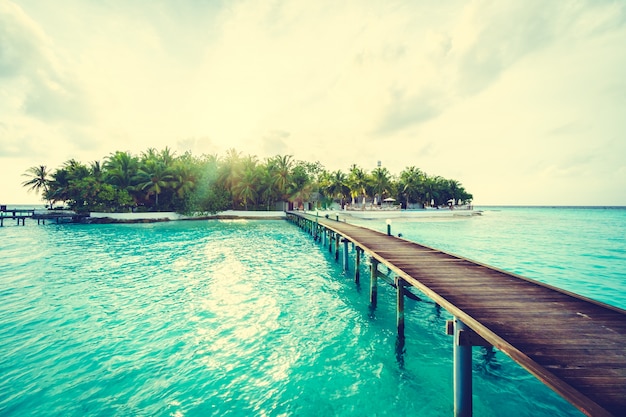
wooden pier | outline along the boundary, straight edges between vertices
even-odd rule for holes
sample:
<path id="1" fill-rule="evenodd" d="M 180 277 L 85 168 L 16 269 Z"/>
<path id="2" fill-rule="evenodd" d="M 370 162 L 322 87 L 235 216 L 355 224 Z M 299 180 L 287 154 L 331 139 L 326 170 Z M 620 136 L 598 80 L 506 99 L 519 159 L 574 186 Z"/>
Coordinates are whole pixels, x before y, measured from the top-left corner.
<path id="1" fill-rule="evenodd" d="M 18 226 L 20 225 L 25 226 L 26 219 L 30 219 L 37 220 L 37 224 L 45 224 L 46 220 L 52 220 L 58 223 L 65 221 L 77 221 L 87 215 L 80 215 L 74 212 L 66 211 L 56 211 L 52 210 L 45 212 L 38 212 L 34 209 L 11 209 L 7 210 L 6 207 L 4 210 L 0 210 L 0 227 L 3 227 L 5 220 L 16 220 Z"/>
<path id="2" fill-rule="evenodd" d="M 360 280 L 358 267 L 363 252 L 370 257 L 370 301 L 375 307 L 378 277 L 390 280 L 397 290 L 397 322 L 399 336 L 404 337 L 404 296 L 409 294 L 404 287 L 415 287 L 455 317 L 447 326 L 448 334 L 454 335 L 454 416 L 472 416 L 471 346 L 493 346 L 510 357 L 588 416 L 626 416 L 626 311 L 541 283 L 393 236 L 388 227 L 387 234 L 338 221 L 297 212 L 288 212 L 288 218 L 326 245 L 338 261 L 342 245 L 344 270 L 349 270 L 348 243 L 355 246 L 354 275 L 356 281 Z M 381 263 L 392 277 L 379 270 Z"/>
<path id="3" fill-rule="evenodd" d="M 30 218 L 34 215 L 35 209 L 27 210 L 18 210 L 14 209 L 8 210 L 3 206 L 3 208 L 0 212 L 0 227 L 4 227 L 4 220 L 6 219 L 17 220 L 17 225 L 25 225 L 26 218 Z"/>

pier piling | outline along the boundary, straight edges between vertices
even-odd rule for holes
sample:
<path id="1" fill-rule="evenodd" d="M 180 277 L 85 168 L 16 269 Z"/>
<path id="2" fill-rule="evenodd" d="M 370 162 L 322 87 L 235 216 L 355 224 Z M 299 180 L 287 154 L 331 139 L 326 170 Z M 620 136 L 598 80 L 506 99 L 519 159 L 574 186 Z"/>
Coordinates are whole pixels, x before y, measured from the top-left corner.
<path id="1" fill-rule="evenodd" d="M 472 348 L 471 344 L 463 343 L 461 336 L 463 331 L 467 331 L 468 327 L 461 321 L 457 318 L 454 319 L 454 343 L 453 347 L 454 367 L 453 375 L 454 393 L 454 417 L 472 417 L 472 402 Z"/>
<path id="2" fill-rule="evenodd" d="M 355 267 L 354 280 L 356 284 L 360 284 L 360 257 L 362 250 L 360 247 L 356 246 L 355 261 Z"/>
<path id="3" fill-rule="evenodd" d="M 405 283 L 403 279 L 397 276 L 395 278 L 396 291 L 397 305 L 396 311 L 397 331 L 399 338 L 404 338 L 405 334 L 405 328 L 404 305 L 404 291 Z"/>
<path id="4" fill-rule="evenodd" d="M 343 238 L 343 269 L 346 274 L 349 270 L 349 250 L 348 252 L 349 247 L 349 243 L 348 239 Z"/>
<path id="5" fill-rule="evenodd" d="M 377 304 L 377 286 L 378 270 L 378 266 L 379 262 L 375 259 L 371 257 L 370 266 L 370 303 L 373 308 L 375 308 Z"/>

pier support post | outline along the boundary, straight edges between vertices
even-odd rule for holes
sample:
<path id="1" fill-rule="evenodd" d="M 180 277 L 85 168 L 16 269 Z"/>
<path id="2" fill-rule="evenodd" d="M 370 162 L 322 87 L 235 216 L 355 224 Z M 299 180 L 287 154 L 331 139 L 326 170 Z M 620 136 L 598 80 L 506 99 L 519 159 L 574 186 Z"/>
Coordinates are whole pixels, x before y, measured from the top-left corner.
<path id="1" fill-rule="evenodd" d="M 339 259 L 339 246 L 341 239 L 341 235 L 337 234 L 335 234 L 335 261 L 338 261 Z"/>
<path id="2" fill-rule="evenodd" d="M 472 399 L 472 345 L 463 342 L 462 337 L 463 332 L 470 330 L 462 321 L 455 317 L 454 322 L 454 345 L 453 349 L 454 363 L 453 381 L 454 387 L 454 417 L 471 417 L 473 404 Z"/>
<path id="3" fill-rule="evenodd" d="M 322 235 L 323 247 L 325 247 L 327 243 L 327 238 L 328 230 L 324 228 L 322 232 Z"/>
<path id="4" fill-rule="evenodd" d="M 472 417 L 472 346 L 494 347 L 493 346 L 459 319 L 455 316 L 454 320 L 447 321 L 447 334 L 454 336 L 453 349 L 453 357 L 454 361 L 453 368 L 454 402 L 454 417 Z"/>
<path id="5" fill-rule="evenodd" d="M 332 253 L 332 248 L 333 242 L 335 235 L 331 230 L 328 231 L 329 235 L 329 243 L 328 247 L 329 253 Z"/>
<path id="6" fill-rule="evenodd" d="M 375 259 L 371 257 L 370 270 L 370 303 L 373 308 L 375 308 L 377 304 L 377 286 L 378 270 L 378 266 L 379 262 Z"/>
<path id="7" fill-rule="evenodd" d="M 349 270 L 349 255 L 348 251 L 349 247 L 349 242 L 348 240 L 344 238 L 343 241 L 343 269 L 346 274 Z"/>
<path id="8" fill-rule="evenodd" d="M 355 267 L 354 280 L 356 284 L 360 284 L 360 255 L 362 251 L 360 247 L 356 246 L 355 261 Z"/>
<path id="9" fill-rule="evenodd" d="M 397 299 L 397 312 L 396 316 L 397 320 L 397 332 L 399 338 L 404 339 L 405 333 L 405 328 L 404 305 L 404 289 L 405 283 L 403 279 L 396 276 L 395 280 Z"/>

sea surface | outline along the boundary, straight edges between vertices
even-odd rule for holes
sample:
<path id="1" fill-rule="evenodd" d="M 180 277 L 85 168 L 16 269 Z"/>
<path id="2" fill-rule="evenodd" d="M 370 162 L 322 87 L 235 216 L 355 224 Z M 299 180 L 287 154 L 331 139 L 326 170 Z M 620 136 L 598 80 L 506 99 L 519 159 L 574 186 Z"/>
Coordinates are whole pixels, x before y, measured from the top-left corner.
<path id="1" fill-rule="evenodd" d="M 114 225 L 37 224 L 27 220 L 25 226 L 16 226 L 8 220 L 0 233 L 0 416 L 444 416 L 452 416 L 452 339 L 445 334 L 445 321 L 451 317 L 431 303 L 406 300 L 406 343 L 402 352 L 396 348 L 394 289 L 381 284 L 377 310 L 369 308 L 367 285 L 356 286 L 330 254 L 297 227 L 286 222 L 261 220 L 201 221 Z M 484 207 L 481 216 L 443 220 L 393 220 L 392 233 L 575 292 L 626 309 L 626 209 Z M 499 351 L 493 358 L 480 348 L 474 348 L 474 416 L 581 416 L 577 410 Z M 385 222 L 367 222 L 367 226 L 384 230 Z"/>

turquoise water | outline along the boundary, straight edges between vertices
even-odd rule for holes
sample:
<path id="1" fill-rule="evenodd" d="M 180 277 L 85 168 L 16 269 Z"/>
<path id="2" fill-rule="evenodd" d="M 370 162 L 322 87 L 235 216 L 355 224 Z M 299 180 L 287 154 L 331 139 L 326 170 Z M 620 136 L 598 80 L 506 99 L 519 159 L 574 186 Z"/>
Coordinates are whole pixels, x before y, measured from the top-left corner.
<path id="1" fill-rule="evenodd" d="M 288 222 L 239 220 L 118 225 L 38 225 L 28 220 L 25 227 L 8 226 L 0 230 L 0 416 L 333 416 L 390 415 L 448 416 L 452 414 L 452 341 L 444 332 L 447 313 L 438 311 L 432 303 L 406 301 L 406 352 L 396 352 L 394 291 L 381 285 L 377 311 L 369 310 L 367 287 L 358 288 L 326 251 Z M 539 209 L 497 209 L 469 219 L 441 221 L 393 222 L 394 233 L 417 237 L 423 242 L 464 255 L 530 276 L 561 280 L 586 294 L 623 307 L 626 290 L 624 282 L 624 211 L 572 214 L 563 236 L 555 236 L 554 218 Z M 491 361 L 482 349 L 474 348 L 474 408 L 476 416 L 577 416 L 582 414 L 499 352 Z M 538 241 L 548 245 L 550 237 L 568 247 L 539 255 Z M 583 224 L 596 240 L 578 239 Z M 547 223 L 533 231 L 523 226 L 531 224 Z M 582 284 L 591 271 L 594 275 L 587 286 Z M 503 230 L 516 227 L 520 237 Z M 570 257 L 561 263 L 560 251 Z M 580 249 L 570 241 L 584 242 Z M 586 261 L 570 261 L 584 255 Z"/>
<path id="2" fill-rule="evenodd" d="M 482 216 L 434 219 L 392 220 L 392 231 L 396 236 L 399 232 L 406 238 L 540 281 L 622 308 L 626 310 L 626 208 L 529 207 L 477 207 L 475 211 L 482 211 Z M 387 228 L 384 221 L 372 222 L 356 222 L 383 231 Z"/>

